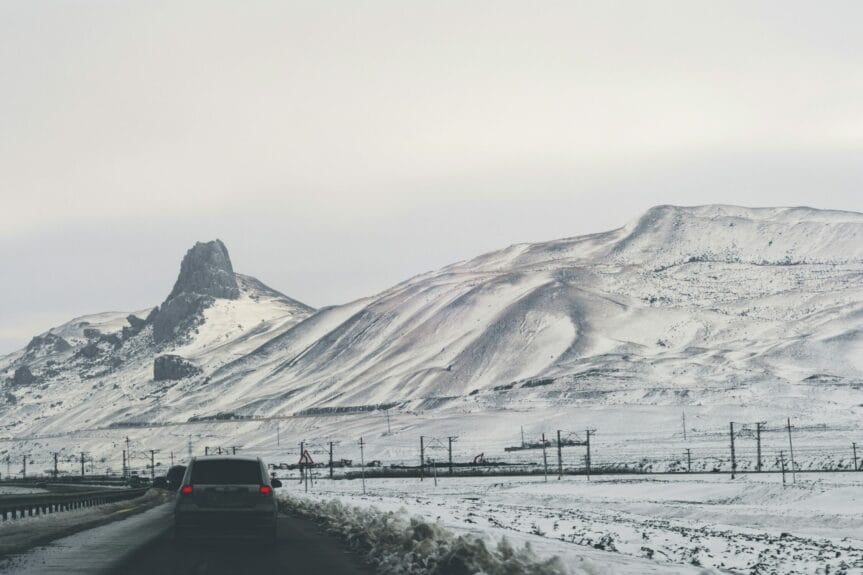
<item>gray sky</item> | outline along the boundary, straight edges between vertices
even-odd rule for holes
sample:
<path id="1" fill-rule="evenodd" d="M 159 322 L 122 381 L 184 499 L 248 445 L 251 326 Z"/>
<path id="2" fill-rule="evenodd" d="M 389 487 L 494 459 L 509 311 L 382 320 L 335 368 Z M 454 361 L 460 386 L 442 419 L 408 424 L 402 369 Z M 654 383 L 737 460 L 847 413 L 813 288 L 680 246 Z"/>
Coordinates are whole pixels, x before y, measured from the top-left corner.
<path id="1" fill-rule="evenodd" d="M 379 291 L 409 276 L 512 243 L 557 238 L 618 227 L 655 203 L 734 203 L 748 205 L 799 205 L 863 211 L 863 46 L 861 2 L 659 2 L 485 2 L 169 1 L 0 0 L 0 303 L 0 353 L 25 345 L 32 335 L 80 314 L 157 305 L 170 291 L 183 253 L 194 241 L 218 237 L 226 241 L 236 268 L 314 306 L 340 303 Z"/>

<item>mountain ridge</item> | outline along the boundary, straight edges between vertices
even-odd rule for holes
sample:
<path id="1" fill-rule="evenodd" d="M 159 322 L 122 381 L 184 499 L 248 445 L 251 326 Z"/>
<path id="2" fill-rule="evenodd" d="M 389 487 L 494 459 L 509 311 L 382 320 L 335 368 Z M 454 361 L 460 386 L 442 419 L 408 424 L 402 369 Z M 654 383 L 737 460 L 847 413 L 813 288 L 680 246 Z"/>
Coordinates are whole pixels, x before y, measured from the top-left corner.
<path id="1" fill-rule="evenodd" d="M 577 401 L 585 393 L 608 405 L 719 400 L 712 388 L 747 389 L 754 403 L 766 401 L 764 385 L 791 390 L 807 378 L 825 373 L 845 386 L 863 383 L 861 320 L 863 309 L 863 214 L 802 208 L 750 208 L 712 205 L 687 207 L 657 205 L 626 225 L 611 231 L 538 243 L 516 244 L 413 277 L 375 295 L 342 305 L 313 310 L 247 276 L 233 274 L 240 293 L 237 299 L 215 298 L 192 314 L 201 321 L 189 329 L 187 336 L 156 343 L 201 371 L 165 388 L 154 385 L 151 365 L 144 366 L 134 354 L 109 353 L 114 341 L 97 342 L 97 357 L 124 357 L 127 363 L 107 373 L 39 381 L 40 386 L 99 383 L 113 378 L 125 393 L 111 398 L 117 408 L 97 415 L 78 407 L 64 408 L 67 417 L 110 423 L 146 418 L 153 421 L 180 420 L 227 412 L 257 417 L 397 402 L 414 409 L 446 404 L 484 410 L 520 405 Z M 60 425 L 59 411 L 32 406 L 50 425 Z M 830 399 L 843 410 L 852 410 L 856 395 Z M 657 396 L 651 390 L 661 383 L 670 390 Z M 0 357 L 0 374 L 14 365 Z M 150 324 L 134 337 L 146 339 Z M 272 306 L 262 318 L 260 305 Z M 105 318 L 115 328 L 119 317 Z M 30 410 L 19 401 L 15 411 Z"/>

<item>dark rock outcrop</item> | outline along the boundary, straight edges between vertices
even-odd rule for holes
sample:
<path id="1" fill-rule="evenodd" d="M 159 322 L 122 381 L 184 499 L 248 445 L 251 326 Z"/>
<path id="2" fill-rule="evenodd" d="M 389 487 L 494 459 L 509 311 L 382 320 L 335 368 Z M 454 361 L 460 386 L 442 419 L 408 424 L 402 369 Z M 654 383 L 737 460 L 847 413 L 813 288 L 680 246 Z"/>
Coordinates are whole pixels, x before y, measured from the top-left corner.
<path id="1" fill-rule="evenodd" d="M 189 331 L 201 323 L 203 310 L 213 303 L 214 298 L 195 294 L 181 294 L 166 301 L 160 308 L 153 321 L 153 332 L 154 340 L 158 343 L 169 341 Z"/>
<path id="2" fill-rule="evenodd" d="M 29 353 L 40 351 L 51 352 L 63 352 L 71 349 L 71 345 L 63 338 L 49 332 L 43 336 L 34 336 L 28 344 L 26 350 Z"/>
<path id="3" fill-rule="evenodd" d="M 122 329 L 122 335 L 123 339 L 127 339 L 137 334 L 147 325 L 147 321 L 138 317 L 133 314 L 129 314 L 126 318 L 130 326 L 124 326 Z"/>
<path id="4" fill-rule="evenodd" d="M 181 356 L 168 354 L 156 357 L 154 361 L 154 380 L 158 381 L 175 380 L 179 380 L 199 374 L 202 371 L 196 366 Z"/>
<path id="5" fill-rule="evenodd" d="M 240 292 L 228 252 L 224 244 L 219 239 L 208 242 L 198 242 L 187 252 L 182 261 L 180 273 L 173 289 L 167 299 L 169 300 L 183 293 L 205 295 L 216 298 L 235 299 L 239 298 Z"/>
<path id="6" fill-rule="evenodd" d="M 171 293 L 162 305 L 148 315 L 147 321 L 152 322 L 154 339 L 157 344 L 166 342 L 182 336 L 201 323 L 202 319 L 201 312 L 213 303 L 216 298 L 229 299 L 237 299 L 240 295 L 240 289 L 226 248 L 220 239 L 208 242 L 198 242 L 188 251 L 182 261 L 180 273 Z"/>
<path id="7" fill-rule="evenodd" d="M 31 371 L 28 366 L 25 365 L 17 368 L 12 378 L 11 383 L 16 386 L 21 386 L 30 385 L 37 382 L 38 380 Z"/>
<path id="8" fill-rule="evenodd" d="M 88 339 L 97 339 L 102 335 L 100 330 L 96 328 L 84 328 L 83 333 L 84 337 Z"/>

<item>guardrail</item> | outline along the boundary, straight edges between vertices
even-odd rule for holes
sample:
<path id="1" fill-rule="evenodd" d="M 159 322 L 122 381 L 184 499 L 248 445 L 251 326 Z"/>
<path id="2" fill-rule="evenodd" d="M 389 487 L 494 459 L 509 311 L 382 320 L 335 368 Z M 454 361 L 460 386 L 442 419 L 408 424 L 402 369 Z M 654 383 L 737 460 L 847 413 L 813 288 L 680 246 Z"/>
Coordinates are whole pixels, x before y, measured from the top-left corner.
<path id="1" fill-rule="evenodd" d="M 66 493 L 43 493 L 0 496 L 0 517 L 5 521 L 77 509 L 136 498 L 142 496 L 148 489 L 119 489 L 82 491 Z"/>

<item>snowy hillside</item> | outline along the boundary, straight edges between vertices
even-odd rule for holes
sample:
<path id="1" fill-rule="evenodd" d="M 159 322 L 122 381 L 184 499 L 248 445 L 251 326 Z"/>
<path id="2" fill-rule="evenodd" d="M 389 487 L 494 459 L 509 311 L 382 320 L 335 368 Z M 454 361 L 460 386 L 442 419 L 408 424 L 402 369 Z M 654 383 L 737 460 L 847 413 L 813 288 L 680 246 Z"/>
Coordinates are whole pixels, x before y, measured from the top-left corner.
<path id="1" fill-rule="evenodd" d="M 325 310 L 247 356 L 213 373 L 213 385 L 241 390 L 251 411 L 295 411 L 302 408 L 348 406 L 412 400 L 413 407 L 472 396 L 481 406 L 494 407 L 528 398 L 554 401 L 588 390 L 623 403 L 640 402 L 658 386 L 694 390 L 748 384 L 810 382 L 826 394 L 838 386 L 861 384 L 863 340 L 863 215 L 805 209 L 749 209 L 720 206 L 685 208 L 663 206 L 652 209 L 634 223 L 608 233 L 537 244 L 518 245 L 408 280 L 370 300 Z"/>
<path id="2" fill-rule="evenodd" d="M 184 257 L 180 275 L 172 292 L 161 306 L 135 312 L 110 312 L 80 317 L 34 337 L 26 348 L 0 359 L 5 404 L 0 407 L 4 429 L 70 429 L 135 421 L 165 402 L 165 397 L 171 388 L 203 385 L 208 373 L 235 358 L 240 357 L 312 314 L 314 310 L 268 287 L 252 277 L 234 273 L 224 245 L 217 241 L 197 244 Z"/>
<path id="3" fill-rule="evenodd" d="M 29 347 L 0 360 L 7 402 L 0 406 L 5 433 L 19 434 L 148 421 L 180 422 L 227 413 L 258 417 L 365 408 L 386 404 L 415 412 L 494 412 L 514 408 L 539 410 L 571 405 L 722 405 L 729 402 L 819 417 L 828 411 L 853 420 L 863 398 L 863 214 L 799 208 L 754 209 L 726 206 L 682 207 L 658 206 L 622 228 L 607 233 L 511 247 L 412 278 L 376 296 L 315 312 L 248 277 L 226 272 L 221 243 L 206 254 L 219 273 L 202 272 L 190 264 L 159 311 L 139 311 L 130 324 L 121 313 L 80 318 L 44 334 Z M 153 357 L 166 354 L 180 357 L 165 368 L 179 376 L 155 382 Z M 18 374 L 24 365 L 32 376 Z"/>

